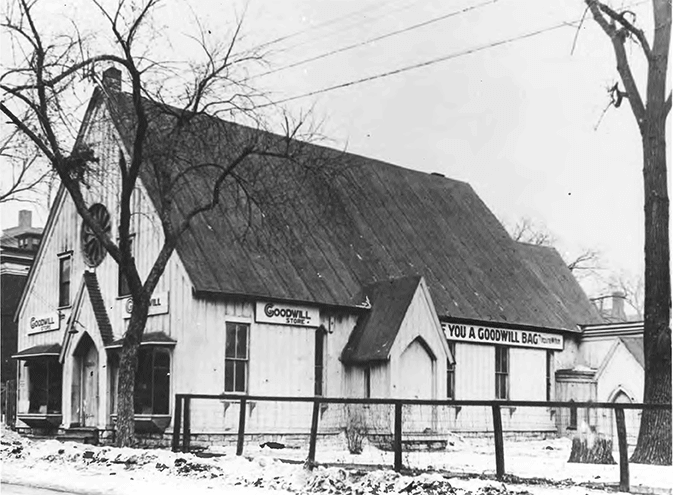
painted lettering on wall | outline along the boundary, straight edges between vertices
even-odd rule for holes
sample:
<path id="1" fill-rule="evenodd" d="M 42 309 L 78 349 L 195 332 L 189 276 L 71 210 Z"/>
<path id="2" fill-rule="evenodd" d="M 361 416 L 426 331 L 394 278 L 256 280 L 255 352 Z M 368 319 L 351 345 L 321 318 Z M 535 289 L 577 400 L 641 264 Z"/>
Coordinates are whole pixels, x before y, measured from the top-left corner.
<path id="1" fill-rule="evenodd" d="M 162 292 L 160 293 L 154 293 L 150 299 L 148 312 L 148 316 L 151 316 L 169 313 L 169 292 Z M 129 296 L 124 302 L 123 317 L 126 319 L 130 318 L 133 308 L 133 300 Z"/>
<path id="2" fill-rule="evenodd" d="M 529 347 L 542 349 L 559 350 L 563 350 L 563 336 L 559 335 L 541 332 L 513 329 L 506 329 L 459 324 L 442 323 L 442 325 L 445 335 L 448 340 L 478 343 L 490 343 L 509 346 Z"/>
<path id="3" fill-rule="evenodd" d="M 256 302 L 256 321 L 258 322 L 275 324 L 304 326 L 315 327 L 319 326 L 319 310 L 315 308 L 278 303 L 266 302 Z"/>
<path id="4" fill-rule="evenodd" d="M 28 334 L 57 330 L 60 328 L 60 316 L 57 311 L 46 314 L 30 316 Z"/>

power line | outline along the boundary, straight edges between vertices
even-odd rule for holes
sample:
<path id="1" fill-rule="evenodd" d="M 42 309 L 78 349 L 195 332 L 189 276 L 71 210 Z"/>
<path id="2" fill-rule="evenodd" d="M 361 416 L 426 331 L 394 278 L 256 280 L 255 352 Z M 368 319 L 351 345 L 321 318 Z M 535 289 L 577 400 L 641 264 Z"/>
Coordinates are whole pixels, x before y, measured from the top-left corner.
<path id="1" fill-rule="evenodd" d="M 420 68 L 429 66 L 452 59 L 482 51 L 540 35 L 561 28 L 575 25 L 580 21 L 573 21 L 569 22 L 563 22 L 559 24 L 495 42 L 469 49 L 453 53 L 429 60 L 400 68 L 328 87 L 302 94 L 271 102 L 256 107 L 261 108 L 284 103 L 331 91 L 348 87 L 378 79 L 387 77 Z"/>
<path id="2" fill-rule="evenodd" d="M 246 80 L 250 80 L 299 66 L 350 50 L 417 29 L 460 15 L 491 5 L 500 0 L 489 0 L 478 4 L 474 5 L 439 16 L 413 25 L 378 36 L 315 56 L 298 61 L 266 72 L 251 76 Z"/>
<path id="3" fill-rule="evenodd" d="M 282 36 L 261 44 L 256 47 L 256 49 L 264 48 L 301 35 L 311 31 L 341 22 L 341 21 L 365 12 L 379 9 L 380 7 L 390 5 L 390 3 L 387 4 L 377 3 L 376 4 L 368 6 L 358 10 L 330 19 L 304 29 Z M 300 44 L 294 46 L 300 46 Z"/>

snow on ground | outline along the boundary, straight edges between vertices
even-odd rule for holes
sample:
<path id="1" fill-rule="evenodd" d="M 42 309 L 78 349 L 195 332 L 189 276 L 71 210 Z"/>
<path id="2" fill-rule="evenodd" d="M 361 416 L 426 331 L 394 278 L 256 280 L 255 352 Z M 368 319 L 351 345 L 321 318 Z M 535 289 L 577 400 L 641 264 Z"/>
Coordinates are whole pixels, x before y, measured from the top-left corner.
<path id="1" fill-rule="evenodd" d="M 513 485 L 487 479 L 469 478 L 435 472 L 404 476 L 386 468 L 366 469 L 339 467 L 318 467 L 312 470 L 306 470 L 301 462 L 292 463 L 282 462 L 272 456 L 303 458 L 305 451 L 297 449 L 270 450 L 246 446 L 246 457 L 238 457 L 226 448 L 219 457 L 205 457 L 161 450 L 102 447 L 52 440 L 29 440 L 3 428 L 0 455 L 2 463 L 2 483 L 25 484 L 67 491 L 99 495 L 127 495 L 144 489 L 164 495 L 188 494 L 193 495 L 209 494 L 220 490 L 232 495 L 339 494 L 373 494 L 396 493 L 408 494 L 495 495 L 580 495 L 601 493 L 572 483 Z M 432 466 L 454 472 L 453 464 L 473 473 L 493 473 L 492 448 L 485 442 L 470 439 L 441 453 L 405 453 L 405 465 Z M 545 471 L 549 479 L 553 478 L 568 452 L 556 447 L 561 441 L 507 443 L 507 472 L 527 471 L 536 476 Z M 386 459 L 392 455 L 367 445 L 362 455 L 352 456 L 324 449 L 317 461 L 364 464 L 368 461 Z M 654 493 L 666 493 L 660 487 L 670 488 L 671 470 L 667 467 L 637 466 L 650 469 L 646 486 L 658 488 Z M 613 466 L 578 466 L 577 479 L 595 480 Z M 639 470 L 632 466 L 632 478 Z M 551 445 L 555 450 L 545 449 Z"/>

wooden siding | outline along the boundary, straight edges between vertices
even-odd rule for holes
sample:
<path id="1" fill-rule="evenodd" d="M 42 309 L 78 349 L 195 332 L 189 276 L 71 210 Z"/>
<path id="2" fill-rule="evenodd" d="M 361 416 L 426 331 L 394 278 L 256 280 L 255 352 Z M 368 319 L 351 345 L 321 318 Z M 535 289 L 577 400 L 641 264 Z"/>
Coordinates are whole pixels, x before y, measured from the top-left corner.
<path id="1" fill-rule="evenodd" d="M 74 300 L 82 284 L 82 274 L 86 268 L 80 247 L 80 232 L 82 223 L 69 196 L 61 191 L 52 211 L 53 220 L 45 233 L 19 314 L 18 350 L 41 344 L 64 342 L 66 324 L 71 315 Z M 100 162 L 94 166 L 102 172 L 91 175 L 89 189 L 85 189 L 86 204 L 103 203 L 110 213 L 113 239 L 118 239 L 117 229 L 119 224 L 117 171 L 120 154 L 119 140 L 103 105 L 92 112 L 83 129 L 84 141 L 94 148 Z M 146 332 L 162 331 L 176 339 L 177 331 L 192 320 L 190 313 L 192 306 L 192 285 L 177 255 L 173 255 L 154 293 L 165 292 L 169 293 L 169 314 L 148 317 Z M 153 206 L 141 185 L 133 194 L 131 231 L 134 235 L 134 258 L 142 279 L 148 274 L 163 242 L 163 236 Z M 99 354 L 99 428 L 110 424 L 109 394 L 111 382 L 106 366 L 106 353 L 86 294 L 74 328 L 80 333 L 73 340 L 79 339 L 84 332 L 90 333 Z M 129 321 L 124 318 L 126 299 L 118 297 L 118 267 L 109 254 L 95 270 L 115 338 L 122 338 Z M 64 308 L 58 308 L 59 254 L 71 252 L 70 305 Z M 65 426 L 71 419 L 71 391 L 75 377 L 71 353 L 75 346 L 70 346 L 64 363 L 63 384 L 63 409 Z M 29 335 L 29 321 L 31 316 L 48 313 L 59 310 L 61 317 L 60 330 Z M 25 412 L 28 408 L 26 375 L 24 371 L 19 380 L 19 412 Z"/>
<path id="2" fill-rule="evenodd" d="M 432 373 L 428 376 L 418 376 L 419 380 L 431 380 L 430 389 L 431 398 L 445 397 L 447 362 L 449 351 L 444 334 L 436 314 L 425 282 L 421 280 L 409 306 L 390 353 L 391 381 L 390 389 L 392 398 L 408 398 L 407 391 L 401 389 L 401 385 L 404 381 L 402 376 L 410 371 L 402 366 L 402 355 L 413 342 L 420 338 L 434 356 L 434 361 L 431 366 Z M 431 358 L 426 353 L 427 359 Z"/>

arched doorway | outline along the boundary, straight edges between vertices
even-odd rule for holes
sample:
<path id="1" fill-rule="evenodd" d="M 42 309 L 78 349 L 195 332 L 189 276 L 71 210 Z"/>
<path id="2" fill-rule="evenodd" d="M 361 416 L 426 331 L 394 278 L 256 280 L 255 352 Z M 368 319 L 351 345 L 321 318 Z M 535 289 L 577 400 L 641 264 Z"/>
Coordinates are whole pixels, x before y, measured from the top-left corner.
<path id="1" fill-rule="evenodd" d="M 400 357 L 400 397 L 411 399 L 436 399 L 436 357 L 425 341 L 420 337 L 418 337 L 409 344 Z M 414 405 L 406 406 L 403 411 L 404 419 L 409 429 L 417 433 L 423 432 L 436 431 L 438 422 L 436 406 L 429 406 Z"/>
<path id="2" fill-rule="evenodd" d="M 636 443 L 641 419 L 641 411 L 636 409 L 624 409 L 625 421 L 627 433 L 627 442 L 632 445 Z M 629 404 L 633 402 L 632 398 L 625 390 L 619 387 L 611 394 L 610 402 L 618 404 Z M 611 434 L 615 443 L 617 440 L 616 424 L 613 419 L 611 422 Z M 611 412 L 614 418 L 614 412 Z"/>
<path id="3" fill-rule="evenodd" d="M 80 426 L 85 427 L 97 426 L 99 399 L 98 379 L 99 365 L 99 356 L 94 342 L 88 334 L 84 332 L 73 354 L 74 358 L 72 405 L 72 417 L 74 422 Z"/>
<path id="4" fill-rule="evenodd" d="M 432 352 L 427 344 L 422 338 L 418 337 L 408 345 L 402 354 L 400 360 L 400 375 L 401 397 L 411 399 L 435 399 L 435 356 Z"/>

